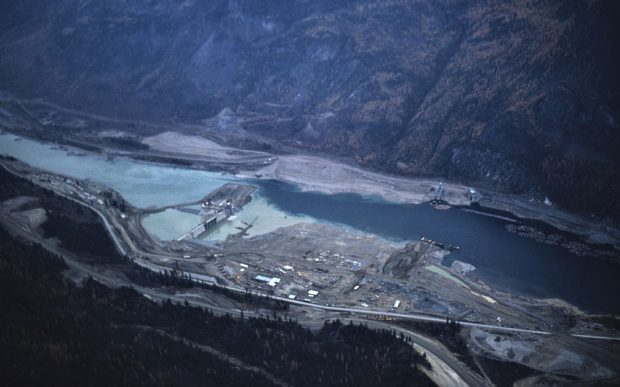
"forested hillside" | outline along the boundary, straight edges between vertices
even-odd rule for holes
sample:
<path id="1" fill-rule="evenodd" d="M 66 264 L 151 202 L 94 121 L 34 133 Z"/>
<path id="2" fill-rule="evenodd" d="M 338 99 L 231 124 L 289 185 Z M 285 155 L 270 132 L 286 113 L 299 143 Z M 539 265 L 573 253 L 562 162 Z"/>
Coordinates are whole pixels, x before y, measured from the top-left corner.
<path id="1" fill-rule="evenodd" d="M 438 176 L 516 193 L 527 193 L 541 199 L 547 194 L 551 200 L 580 211 L 620 214 L 618 171 L 620 160 L 620 85 L 617 17 L 620 5 L 617 1 L 487 1 L 327 0 L 269 1 L 235 0 L 167 2 L 119 1 L 93 2 L 26 0 L 0 5 L 0 88 L 21 97 L 41 98 L 67 106 L 115 116 L 156 121 L 197 123 L 220 114 L 204 124 L 206 129 L 259 134 L 295 148 L 349 156 L 365 167 L 410 176 Z"/>

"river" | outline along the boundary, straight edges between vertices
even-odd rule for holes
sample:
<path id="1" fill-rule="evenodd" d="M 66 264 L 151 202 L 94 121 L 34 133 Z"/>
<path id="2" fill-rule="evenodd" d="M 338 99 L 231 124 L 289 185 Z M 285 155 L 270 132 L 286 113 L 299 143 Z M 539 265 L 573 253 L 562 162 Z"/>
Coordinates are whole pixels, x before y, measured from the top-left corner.
<path id="1" fill-rule="evenodd" d="M 456 259 L 473 264 L 477 268 L 470 275 L 481 279 L 498 289 L 520 294 L 544 298 L 560 298 L 589 311 L 620 314 L 620 265 L 606 260 L 593 257 L 579 257 L 561 247 L 542 244 L 506 231 L 507 220 L 486 216 L 456 208 L 442 211 L 433 209 L 429 204 L 415 205 L 399 204 L 352 194 L 329 195 L 300 191 L 292 185 L 278 182 L 249 180 L 245 182 L 258 185 L 259 189 L 250 205 L 238 214 L 236 222 L 257 220 L 254 235 L 299 222 L 322 222 L 338 224 L 378 235 L 396 242 L 419 240 L 422 236 L 448 244 L 459 246 L 460 250 L 449 255 L 449 260 Z M 11 155 L 31 165 L 53 172 L 100 182 L 118 191 L 132 204 L 138 207 L 160 206 L 197 200 L 226 182 L 245 180 L 216 173 L 151 164 L 120 158 L 109 160 L 102 156 L 92 154 L 72 155 L 63 150 L 9 134 L 1 134 L 0 139 L 0 153 Z M 191 222 L 191 214 L 179 213 L 179 225 L 176 230 L 168 224 L 175 219 L 174 213 L 166 212 L 160 222 L 152 221 L 149 231 L 156 233 L 159 224 L 161 235 L 173 238 Z M 223 226 L 213 238 L 219 239 L 234 230 L 235 222 Z"/>

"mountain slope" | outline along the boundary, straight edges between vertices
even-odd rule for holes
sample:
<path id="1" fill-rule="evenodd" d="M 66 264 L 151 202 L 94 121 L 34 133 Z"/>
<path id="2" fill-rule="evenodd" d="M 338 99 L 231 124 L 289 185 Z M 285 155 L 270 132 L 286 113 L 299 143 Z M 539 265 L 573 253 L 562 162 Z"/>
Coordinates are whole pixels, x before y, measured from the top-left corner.
<path id="1" fill-rule="evenodd" d="M 511 192 L 546 196 L 575 210 L 620 213 L 618 170 L 620 162 L 620 84 L 617 16 L 620 5 L 612 1 L 537 2 L 465 1 L 295 1 L 227 1 L 168 3 L 114 0 L 103 2 L 26 0 L 0 6 L 0 88 L 25 97 L 41 97 L 74 107 L 126 117 L 199 122 L 220 113 L 219 128 L 242 128 L 299 148 L 353 157 L 362 166 L 399 174 L 440 176 Z"/>

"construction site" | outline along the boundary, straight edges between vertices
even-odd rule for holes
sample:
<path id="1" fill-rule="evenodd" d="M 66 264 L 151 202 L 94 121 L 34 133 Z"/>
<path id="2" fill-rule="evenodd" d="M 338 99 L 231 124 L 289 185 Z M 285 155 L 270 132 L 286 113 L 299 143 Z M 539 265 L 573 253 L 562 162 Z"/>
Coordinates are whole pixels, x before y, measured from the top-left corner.
<path id="1" fill-rule="evenodd" d="M 106 215 L 113 231 L 122 237 L 119 241 L 128 254 L 132 253 L 146 265 L 177 270 L 219 285 L 244 289 L 248 288 L 289 299 L 305 300 L 309 302 L 377 310 L 406 312 L 415 311 L 441 316 L 446 315 L 478 322 L 495 321 L 499 313 L 506 324 L 548 326 L 557 324 L 559 308 L 538 301 L 515 298 L 492 289 L 482 283 L 473 282 L 465 276 L 467 265 L 456 261 L 449 267 L 442 266 L 442 261 L 455 247 L 425 238 L 403 244 L 396 244 L 377 236 L 323 223 L 301 223 L 249 238 L 244 237 L 253 225 L 249 223 L 221 241 L 209 240 L 208 235 L 224 222 L 240 213 L 250 201 L 257 187 L 250 185 L 227 183 L 197 201 L 162 207 L 138 208 L 131 205 L 116 192 L 95 182 L 65 177 L 35 170 L 18 162 L 12 162 L 10 167 L 35 183 L 53 190 L 73 200 L 83 202 Z M 165 241 L 152 237 L 142 224 L 142 218 L 171 208 L 191 210 L 199 213 L 201 221 L 177 240 Z M 513 312 L 522 301 L 521 309 L 535 304 L 551 306 L 550 313 L 539 313 L 536 320 Z"/>
<path id="2" fill-rule="evenodd" d="M 323 222 L 292 224 L 264 234 L 250 235 L 254 222 L 247 222 L 221 240 L 212 240 L 209 236 L 234 218 L 243 215 L 243 210 L 253 202 L 257 185 L 225 182 L 198 200 L 160 206 L 138 207 L 130 203 L 118 192 L 101 183 L 40 170 L 13 159 L 2 159 L 2 168 L 11 173 L 91 210 L 100 216 L 117 250 L 138 266 L 160 273 L 172 273 L 197 283 L 220 288 L 235 293 L 257 295 L 291 305 L 289 316 L 299 320 L 311 320 L 328 312 L 343 316 L 360 315 L 369 320 L 383 323 L 414 320 L 441 322 L 448 318 L 471 328 L 467 341 L 476 353 L 505 361 L 512 361 L 543 372 L 553 372 L 574 377 L 584 374 L 608 376 L 618 372 L 606 357 L 587 348 L 573 347 L 576 337 L 593 335 L 597 337 L 613 333 L 597 319 L 560 300 L 532 298 L 501 291 L 469 275 L 476 267 L 456 260 L 446 267 L 445 258 L 460 247 L 424 236 L 419 239 L 396 243 L 373 234 Z M 198 220 L 174 240 L 163 240 L 155 237 L 144 228 L 143 218 L 172 209 L 193 214 Z M 0 209 L 4 220 L 18 224 L 22 231 L 37 234 L 44 217 L 40 210 L 23 213 L 20 200 L 6 201 Z M 166 291 L 172 297 L 199 299 L 216 308 L 230 303 L 199 289 L 190 290 L 172 287 Z M 445 188 L 439 183 L 429 190 L 429 201 L 437 211 L 445 205 Z M 122 275 L 112 275 L 109 267 L 90 269 L 113 282 L 121 281 Z M 562 337 L 550 334 L 556 331 L 565 332 Z M 476 193 L 471 188 L 469 192 L 473 200 Z M 527 353 L 540 353 L 534 358 Z"/>
<path id="3" fill-rule="evenodd" d="M 186 239 L 197 239 L 203 237 L 213 230 L 222 222 L 227 220 L 236 213 L 242 210 L 243 206 L 251 200 L 251 196 L 256 188 L 252 186 L 227 183 L 205 197 L 201 202 L 201 207 L 198 213 L 202 219 L 202 221 L 186 233 L 177 239 L 177 241 L 182 241 Z M 247 223 L 245 228 L 240 229 L 241 234 L 245 233 L 252 225 Z"/>

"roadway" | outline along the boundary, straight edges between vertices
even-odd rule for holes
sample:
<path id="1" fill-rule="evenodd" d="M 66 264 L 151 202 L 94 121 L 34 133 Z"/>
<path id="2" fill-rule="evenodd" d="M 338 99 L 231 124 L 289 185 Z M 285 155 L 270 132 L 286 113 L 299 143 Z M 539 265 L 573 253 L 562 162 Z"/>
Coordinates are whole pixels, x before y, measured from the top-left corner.
<path id="1" fill-rule="evenodd" d="M 242 315 L 246 317 L 253 316 L 258 318 L 262 315 L 255 310 L 221 307 L 205 301 L 201 296 L 191 297 L 183 295 L 168 294 L 152 288 L 137 285 L 118 278 L 110 278 L 109 273 L 104 274 L 79 261 L 77 256 L 61 248 L 55 243 L 39 237 L 21 228 L 19 224 L 7 216 L 0 221 L 15 234 L 24 239 L 39 244 L 45 249 L 62 257 L 69 268 L 82 273 L 105 285 L 113 287 L 124 286 L 129 286 L 150 300 L 156 302 L 170 301 L 179 304 L 186 303 L 194 307 L 206 308 L 216 315 L 223 315 L 228 314 L 238 317 Z M 400 327 L 387 324 L 382 322 L 360 318 L 336 315 L 328 319 L 339 318 L 342 322 L 352 321 L 356 323 L 363 323 L 372 328 L 393 330 L 411 338 L 412 342 L 427 352 L 427 356 L 436 358 L 433 363 L 441 369 L 435 371 L 444 381 L 448 380 L 450 385 L 461 386 L 477 386 L 488 385 L 485 380 L 464 365 L 448 350 L 439 343 L 435 341 Z M 298 320 L 299 324 L 314 330 L 321 329 L 326 319 L 313 319 L 311 320 Z M 309 304 L 316 307 L 317 305 Z"/>
<path id="2" fill-rule="evenodd" d="M 227 289 L 231 291 L 242 293 L 250 293 L 254 295 L 267 297 L 291 304 L 306 307 L 324 309 L 322 310 L 350 313 L 373 316 L 382 316 L 428 322 L 445 322 L 448 316 L 432 316 L 420 313 L 400 313 L 367 309 L 331 306 L 290 299 L 284 297 L 274 296 L 241 288 L 219 285 L 214 283 L 213 285 L 219 287 Z M 89 208 L 99 215 L 119 252 L 124 255 L 131 257 L 133 256 L 133 261 L 143 267 L 159 272 L 170 269 L 164 266 L 161 266 L 149 261 L 144 261 L 140 256 L 147 256 L 158 259 L 177 259 L 180 257 L 160 254 L 155 254 L 140 250 L 133 242 L 121 225 L 114 221 L 121 232 L 123 236 L 123 240 L 133 252 L 132 256 L 127 253 L 109 221 L 100 209 L 90 204 L 60 193 L 65 197 L 85 206 Z M 465 320 L 457 320 L 463 326 L 481 328 L 496 331 L 542 335 L 553 335 L 555 332 L 522 328 L 511 327 L 467 321 Z M 568 335 L 572 337 L 599 340 L 613 340 L 620 341 L 620 337 L 579 334 L 574 333 Z"/>
<path id="3" fill-rule="evenodd" d="M 344 321 L 353 321 L 366 324 L 377 329 L 389 329 L 399 332 L 408 337 L 417 345 L 426 352 L 428 357 L 435 359 L 434 363 L 437 368 L 434 372 L 444 381 L 449 381 L 451 385 L 464 386 L 476 386 L 489 385 L 486 381 L 459 361 L 457 357 L 439 343 L 407 330 L 403 328 L 376 321 L 355 317 L 341 316 L 340 313 L 350 314 L 354 309 L 331 307 L 278 297 L 269 296 L 258 292 L 248 291 L 254 295 L 264 296 L 298 306 L 316 308 L 332 313 L 329 319 L 339 318 Z M 2 222 L 23 238 L 39 244 L 47 250 L 64 257 L 66 263 L 70 268 L 87 275 L 101 283 L 114 287 L 123 286 L 130 286 L 147 298 L 156 302 L 163 302 L 167 300 L 181 304 L 186 302 L 192 306 L 206 308 L 219 315 L 229 314 L 235 316 L 261 316 L 254 310 L 221 307 L 197 298 L 164 293 L 154 289 L 130 283 L 126 283 L 122 280 L 99 272 L 80 262 L 76 256 L 53 243 L 37 236 L 23 229 L 8 216 L 3 218 Z M 134 263 L 151 270 L 161 272 L 168 269 L 141 258 L 139 256 L 150 256 L 154 258 L 177 258 L 163 255 L 149 253 L 139 250 L 122 228 L 123 241 L 117 234 L 117 230 L 100 209 L 91 204 L 77 199 L 57 190 L 53 190 L 62 197 L 87 207 L 100 217 L 118 252 L 131 258 L 128 249 L 132 252 Z M 319 329 L 323 326 L 325 319 L 319 320 L 298 320 L 298 323 L 312 329 Z M 422 321 L 445 322 L 445 319 L 437 317 L 419 316 Z M 360 310 L 362 315 L 384 315 L 386 313 Z M 225 286 L 218 286 L 236 292 L 245 293 L 244 289 Z M 5 164 L 0 163 L 8 172 L 20 176 L 19 172 L 8 168 Z M 119 224 L 113 218 L 112 222 Z"/>
<path id="4" fill-rule="evenodd" d="M 96 213 L 100 217 L 118 252 L 130 258 L 135 263 L 150 270 L 161 272 L 170 269 L 143 258 L 148 257 L 154 259 L 180 259 L 176 256 L 150 253 L 137 247 L 126 231 L 113 216 L 109 219 L 100 208 L 60 191 L 54 187 L 45 187 L 65 198 L 88 208 Z M 310 302 L 289 299 L 284 297 L 268 295 L 260 292 L 235 287 L 213 284 L 214 286 L 240 293 L 247 293 L 266 297 L 300 307 L 318 309 L 329 312 L 342 313 L 364 316 L 386 317 L 425 322 L 445 323 L 447 316 L 433 316 L 421 313 L 401 313 L 368 309 L 324 305 Z M 415 343 L 447 365 L 466 385 L 487 385 L 488 381 L 471 371 L 458 360 L 445 347 L 425 337 L 399 327 L 371 320 L 348 317 L 349 320 L 362 321 L 370 326 L 398 331 L 411 338 Z M 572 333 L 568 334 L 539 330 L 503 326 L 460 320 L 461 326 L 480 328 L 493 331 L 520 333 L 549 336 L 556 334 L 580 339 L 597 340 L 611 340 L 620 341 L 620 337 Z M 137 287 L 132 284 L 135 289 L 151 299 L 161 301 L 168 299 L 174 302 L 182 303 L 186 301 L 191 305 L 205 307 L 221 313 L 253 315 L 255 311 L 224 308 L 193 299 L 161 293 L 149 288 Z M 70 259 L 66 263 L 71 267 L 87 274 L 101 282 L 113 285 L 118 280 L 112 280 L 80 263 L 75 259 Z M 46 249 L 58 252 L 58 248 L 40 239 L 36 238 Z M 4 169 L 13 174 L 22 177 L 21 173 L 7 166 L 4 162 L 0 162 Z M 16 231 L 31 239 L 36 237 L 18 227 L 11 227 Z M 314 325 L 317 321 L 298 321 L 303 325 Z M 11 220 L 4 219 L 5 224 Z"/>

